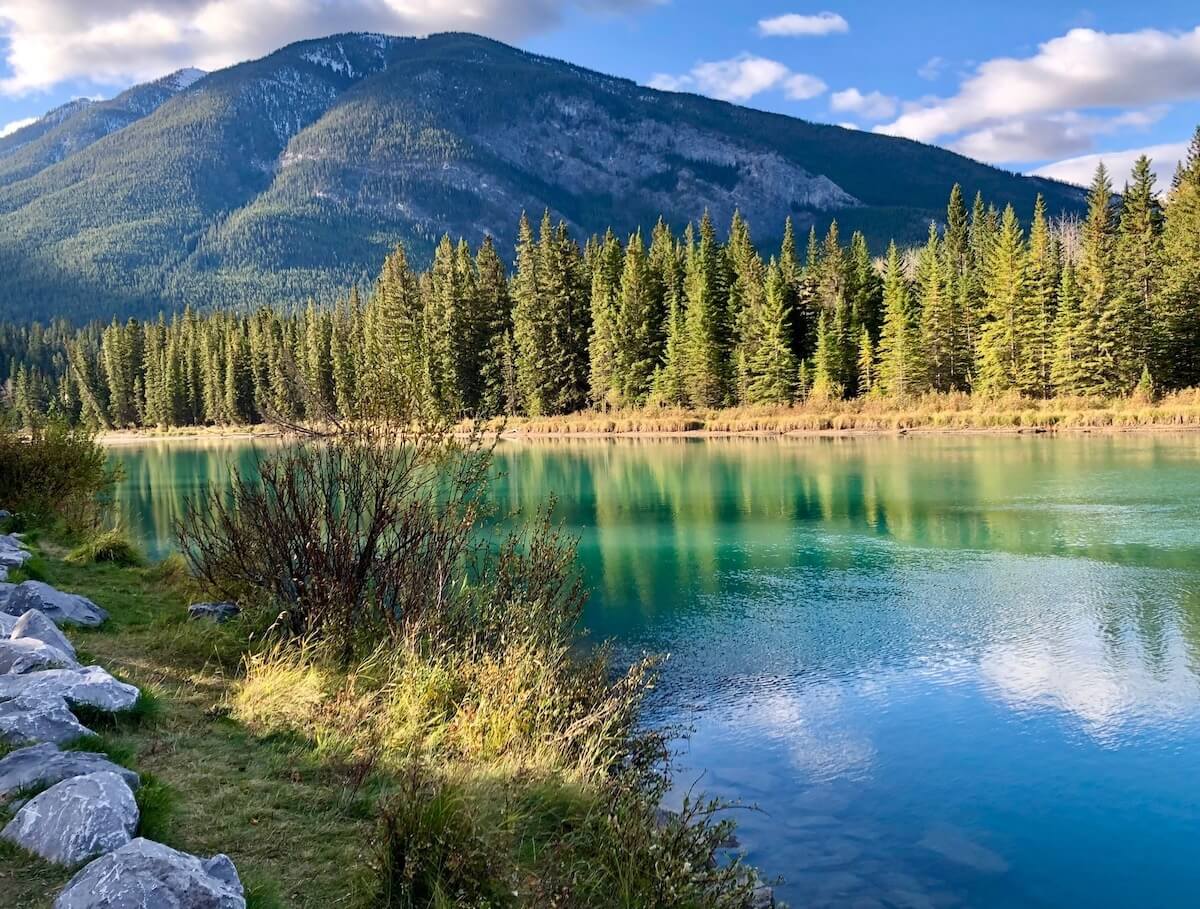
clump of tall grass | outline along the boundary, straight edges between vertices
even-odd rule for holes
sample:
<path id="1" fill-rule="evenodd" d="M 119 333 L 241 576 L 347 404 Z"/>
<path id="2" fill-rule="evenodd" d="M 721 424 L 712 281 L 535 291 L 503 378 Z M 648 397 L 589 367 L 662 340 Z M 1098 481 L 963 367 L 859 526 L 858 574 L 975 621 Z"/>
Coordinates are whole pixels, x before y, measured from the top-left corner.
<path id="1" fill-rule="evenodd" d="M 81 565 L 87 564 L 110 563 L 125 567 L 138 566 L 144 564 L 145 559 L 140 551 L 120 528 L 114 528 L 93 534 L 66 556 L 66 561 Z"/>

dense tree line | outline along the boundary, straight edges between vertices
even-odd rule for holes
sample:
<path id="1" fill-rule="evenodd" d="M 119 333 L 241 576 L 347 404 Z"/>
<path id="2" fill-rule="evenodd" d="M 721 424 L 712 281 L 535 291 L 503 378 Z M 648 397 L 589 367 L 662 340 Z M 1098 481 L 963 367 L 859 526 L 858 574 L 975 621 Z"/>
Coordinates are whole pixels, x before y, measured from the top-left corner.
<path id="1" fill-rule="evenodd" d="M 552 415 L 592 407 L 772 405 L 864 395 L 904 397 L 927 392 L 1120 395 L 1141 386 L 1166 389 L 1200 385 L 1200 130 L 1168 193 L 1161 200 L 1148 159 L 1140 159 L 1118 197 L 1103 166 L 1095 174 L 1085 219 L 1050 222 L 1040 200 L 1025 224 L 1010 205 L 1000 212 L 977 195 L 970 209 L 959 187 L 953 187 L 944 224 L 931 226 L 926 244 L 874 260 L 861 233 L 844 245 L 835 223 L 823 238 L 810 231 L 803 257 L 789 221 L 780 250 L 767 256 L 755 248 L 748 223 L 736 214 L 723 242 L 708 215 L 677 235 L 662 221 L 647 235 L 593 237 L 583 247 L 546 214 L 537 228 L 522 217 L 511 276 L 490 239 L 476 249 L 444 237 L 427 272 L 414 271 L 402 246 L 391 253 L 365 301 L 356 290 L 334 306 L 288 311 L 266 307 L 249 314 L 185 312 L 172 318 L 71 329 L 64 325 L 0 325 L 0 358 L 10 407 L 28 422 L 52 413 L 100 427 L 251 423 L 273 416 L 296 419 L 348 410 L 381 375 L 400 376 L 423 402 L 445 416 L 513 414 Z"/>

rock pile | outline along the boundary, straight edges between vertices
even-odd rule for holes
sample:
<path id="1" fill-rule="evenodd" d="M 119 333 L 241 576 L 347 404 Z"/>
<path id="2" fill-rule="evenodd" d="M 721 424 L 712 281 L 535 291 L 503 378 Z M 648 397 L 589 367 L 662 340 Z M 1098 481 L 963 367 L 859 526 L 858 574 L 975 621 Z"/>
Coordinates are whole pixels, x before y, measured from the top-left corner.
<path id="1" fill-rule="evenodd" d="M 19 747 L 0 759 L 0 806 L 20 807 L 0 832 L 0 837 L 51 862 L 68 866 L 89 862 L 75 875 L 56 900 L 54 909 L 156 909 L 163 906 L 186 906 L 190 909 L 246 909 L 243 889 L 233 864 L 223 854 L 205 860 L 135 836 L 140 816 L 134 793 L 140 777 L 100 754 L 59 748 L 92 733 L 71 711 L 79 707 L 115 713 L 132 709 L 140 696 L 137 687 L 123 683 L 98 666 L 81 667 L 74 647 L 59 626 L 96 627 L 108 616 L 87 598 L 59 591 L 43 582 L 27 581 L 21 584 L 0 583 L 0 744 Z M 30 555 L 12 535 L 0 535 L 0 569 L 21 566 Z"/>

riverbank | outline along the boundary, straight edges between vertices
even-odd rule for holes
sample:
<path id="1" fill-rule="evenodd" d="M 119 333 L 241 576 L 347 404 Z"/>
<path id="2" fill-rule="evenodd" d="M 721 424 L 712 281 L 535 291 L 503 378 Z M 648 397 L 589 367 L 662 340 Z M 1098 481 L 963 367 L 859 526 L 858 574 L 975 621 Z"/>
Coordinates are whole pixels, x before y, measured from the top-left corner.
<path id="1" fill-rule="evenodd" d="M 907 401 L 873 398 L 805 403 L 787 407 L 735 408 L 704 410 L 650 408 L 632 411 L 589 411 L 552 417 L 515 417 L 487 421 L 485 428 L 506 438 L 539 437 L 594 437 L 839 436 L 864 434 L 1178 431 L 1200 429 L 1200 390 L 1189 389 L 1152 401 L 1136 397 L 1118 399 L 1064 398 L 1037 400 L 1017 397 L 983 398 L 962 394 L 929 395 Z M 107 446 L 169 439 L 210 440 L 273 438 L 280 434 L 276 427 L 266 424 L 251 426 L 213 426 L 115 430 L 101 434 L 100 439 Z"/>
<path id="2" fill-rule="evenodd" d="M 187 621 L 190 586 L 169 561 L 163 566 L 76 565 L 66 561 L 67 545 L 52 536 L 33 534 L 36 556 L 23 572 L 93 600 L 109 612 L 109 619 L 99 630 L 71 629 L 66 631 L 84 664 L 103 664 L 117 677 L 149 694 L 155 709 L 147 715 L 87 718 L 98 736 L 81 741 L 77 746 L 106 754 L 117 764 L 136 769 L 157 794 L 152 838 L 174 848 L 201 855 L 228 854 L 243 876 L 248 906 L 263 909 L 282 907 L 368 906 L 371 867 L 372 789 L 356 785 L 320 760 L 313 747 L 299 740 L 258 738 L 230 717 L 227 702 L 241 670 L 245 645 L 232 628 Z M 45 909 L 76 870 L 36 860 L 17 850 L 3 847 L 0 851 L 0 892 L 11 909 Z"/>
<path id="3" fill-rule="evenodd" d="M 349 907 L 533 906 L 555 893 L 575 895 L 562 906 L 719 906 L 723 909 L 774 905 L 770 895 L 741 864 L 710 865 L 714 848 L 727 841 L 732 827 L 709 819 L 714 806 L 698 804 L 664 820 L 645 793 L 607 784 L 604 774 L 572 770 L 560 760 L 567 745 L 540 737 L 536 722 L 565 707 L 541 686 L 553 672 L 516 652 L 504 665 L 435 662 L 403 649 L 347 667 L 321 659 L 313 650 L 268 646 L 248 615 L 225 624 L 189 619 L 187 606 L 205 596 L 177 557 L 152 566 L 124 549 L 126 564 L 80 561 L 70 536 L 33 532 L 27 538 L 36 553 L 11 580 L 39 579 L 102 604 L 109 617 L 100 628 L 67 631 L 84 665 L 99 664 L 145 693 L 154 709 L 134 715 L 87 716 L 98 735 L 63 746 L 97 752 L 138 773 L 153 795 L 152 838 L 184 853 L 228 855 L 242 876 L 250 909 Z M 0 843 L 0 888 L 6 909 L 44 909 L 78 869 L 53 865 Z M 0 826 L 18 807 L 0 800 Z M 685 894 L 711 892 L 712 903 L 696 903 Z M 13 749 L 0 741 L 0 758 Z"/>

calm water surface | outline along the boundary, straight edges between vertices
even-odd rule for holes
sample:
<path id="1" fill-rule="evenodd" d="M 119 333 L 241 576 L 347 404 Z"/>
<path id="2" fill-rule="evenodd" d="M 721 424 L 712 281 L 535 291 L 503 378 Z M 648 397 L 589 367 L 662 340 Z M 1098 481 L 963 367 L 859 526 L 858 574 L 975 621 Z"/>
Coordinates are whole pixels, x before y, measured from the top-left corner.
<path id="1" fill-rule="evenodd" d="M 786 879 L 779 893 L 796 907 L 1183 907 L 1200 903 L 1200 435 L 878 438 L 777 440 L 511 442 L 500 447 L 499 505 L 529 509 L 556 493 L 560 514 L 581 540 L 581 557 L 594 591 L 586 621 L 596 636 L 616 639 L 626 658 L 648 651 L 670 653 L 655 718 L 694 729 L 681 757 L 681 782 L 759 806 L 740 815 L 739 838 L 751 861 Z M 169 442 L 113 449 L 127 467 L 119 501 L 128 525 L 154 553 L 170 548 L 170 519 L 183 496 L 224 483 L 230 466 L 252 459 L 250 444 Z"/>

